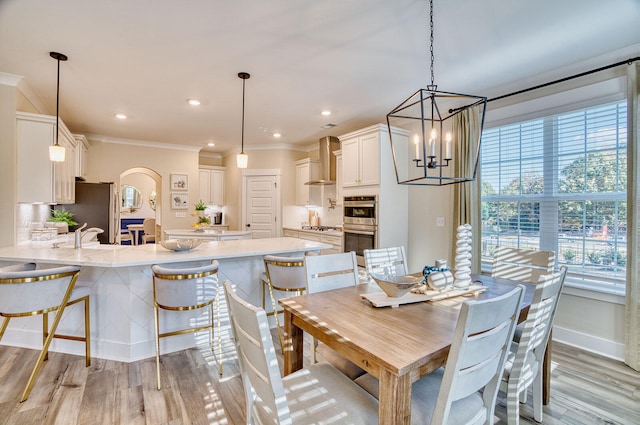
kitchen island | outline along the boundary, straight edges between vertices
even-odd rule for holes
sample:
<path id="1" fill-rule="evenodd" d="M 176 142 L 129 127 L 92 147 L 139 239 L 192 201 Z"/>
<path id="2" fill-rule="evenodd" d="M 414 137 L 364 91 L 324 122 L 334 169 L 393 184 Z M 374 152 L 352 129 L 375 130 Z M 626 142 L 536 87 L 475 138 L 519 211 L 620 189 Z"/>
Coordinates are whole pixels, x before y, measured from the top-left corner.
<path id="1" fill-rule="evenodd" d="M 316 252 L 328 248 L 327 244 L 285 237 L 277 238 L 205 242 L 190 251 L 175 252 L 167 250 L 158 244 L 131 246 L 109 245 L 97 245 L 80 249 L 66 248 L 52 248 L 50 244 L 40 242 L 31 244 L 0 248 L 0 266 L 25 262 L 36 262 L 39 266 L 76 265 L 83 266 L 77 284 L 92 287 L 91 304 L 91 333 L 92 353 L 93 357 L 128 362 L 155 356 L 153 301 L 151 264 L 164 264 L 187 263 L 192 266 L 207 264 L 214 259 L 219 262 L 219 282 L 228 280 L 236 285 L 236 289 L 242 297 L 255 305 L 261 305 L 260 275 L 264 270 L 263 255 L 299 255 L 307 251 Z M 2 344 L 41 349 L 41 317 L 13 319 L 2 340 Z M 161 312 L 161 323 L 164 330 L 190 326 L 208 313 L 201 311 L 186 312 Z M 82 334 L 83 313 L 77 305 L 67 309 L 59 327 L 60 333 Z M 161 341 L 161 352 L 166 353 L 192 347 L 195 343 L 193 335 L 181 335 Z M 84 347 L 80 344 L 64 340 L 54 340 L 50 350 L 82 355 Z M 224 305 L 224 296 L 219 300 Z"/>

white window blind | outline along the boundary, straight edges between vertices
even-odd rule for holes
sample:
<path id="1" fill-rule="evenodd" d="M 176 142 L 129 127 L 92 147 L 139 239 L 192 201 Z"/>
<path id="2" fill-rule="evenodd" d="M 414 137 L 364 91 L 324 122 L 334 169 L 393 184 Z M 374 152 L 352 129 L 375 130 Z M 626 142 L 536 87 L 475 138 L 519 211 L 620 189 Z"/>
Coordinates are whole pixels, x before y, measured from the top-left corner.
<path id="1" fill-rule="evenodd" d="M 482 217 L 482 260 L 489 265 L 496 245 L 555 251 L 558 265 L 567 265 L 572 276 L 593 285 L 613 285 L 623 288 L 626 271 L 627 248 L 626 239 L 626 151 L 626 101 L 619 101 L 488 129 L 483 132 L 481 148 Z"/>

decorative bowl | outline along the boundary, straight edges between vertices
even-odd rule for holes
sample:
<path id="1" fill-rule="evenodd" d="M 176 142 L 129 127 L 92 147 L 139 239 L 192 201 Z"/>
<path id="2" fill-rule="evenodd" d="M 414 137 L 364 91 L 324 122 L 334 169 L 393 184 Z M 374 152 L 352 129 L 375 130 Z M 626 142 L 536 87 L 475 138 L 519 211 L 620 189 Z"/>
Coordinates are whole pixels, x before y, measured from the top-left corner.
<path id="1" fill-rule="evenodd" d="M 186 251 L 196 247 L 200 245 L 202 241 L 199 239 L 168 239 L 160 241 L 160 244 L 166 249 L 174 251 Z"/>
<path id="2" fill-rule="evenodd" d="M 423 279 L 420 277 L 408 275 L 399 276 L 371 273 L 371 276 L 378 285 L 389 297 L 396 298 L 401 297 L 417 285 L 421 283 Z"/>

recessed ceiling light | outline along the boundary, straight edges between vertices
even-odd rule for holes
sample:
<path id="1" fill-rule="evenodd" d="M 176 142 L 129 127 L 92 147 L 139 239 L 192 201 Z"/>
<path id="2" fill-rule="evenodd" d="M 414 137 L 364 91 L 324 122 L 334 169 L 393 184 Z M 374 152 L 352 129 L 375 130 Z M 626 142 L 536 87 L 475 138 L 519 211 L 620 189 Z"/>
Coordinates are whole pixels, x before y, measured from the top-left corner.
<path id="1" fill-rule="evenodd" d="M 333 123 L 332 123 L 328 123 L 320 127 L 326 129 L 332 128 L 338 125 Z"/>
<path id="2" fill-rule="evenodd" d="M 197 99 L 193 98 L 188 98 L 187 101 L 190 105 L 194 106 L 198 106 L 201 105 L 201 101 Z"/>
<path id="3" fill-rule="evenodd" d="M 331 115 L 331 111 L 329 110 L 324 110 L 320 113 L 324 116 L 328 116 Z"/>
<path id="4" fill-rule="evenodd" d="M 282 137 L 281 136 L 281 134 L 279 133 L 273 133 L 273 137 L 278 138 Z"/>
<path id="5" fill-rule="evenodd" d="M 209 141 L 208 146 L 211 147 L 215 146 L 215 143 L 211 142 L 210 143 Z"/>
<path id="6" fill-rule="evenodd" d="M 114 116 L 117 118 L 123 120 L 127 119 L 127 115 L 119 113 L 118 113 Z"/>

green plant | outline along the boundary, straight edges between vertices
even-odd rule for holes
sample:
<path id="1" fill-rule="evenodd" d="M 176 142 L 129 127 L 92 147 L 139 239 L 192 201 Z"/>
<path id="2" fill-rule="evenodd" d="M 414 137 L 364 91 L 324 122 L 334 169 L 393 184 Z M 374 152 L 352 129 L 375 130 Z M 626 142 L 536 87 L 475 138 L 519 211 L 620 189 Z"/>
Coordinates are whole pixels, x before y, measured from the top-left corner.
<path id="1" fill-rule="evenodd" d="M 563 252 L 564 260 L 565 258 L 566 262 L 570 264 L 574 262 L 573 261 L 576 255 L 575 251 L 571 250 L 572 249 L 568 249 Z"/>
<path id="2" fill-rule="evenodd" d="M 195 210 L 198 211 L 204 211 L 206 208 L 206 206 L 202 200 L 200 200 L 195 206 Z"/>
<path id="3" fill-rule="evenodd" d="M 47 220 L 50 222 L 63 222 L 67 223 L 70 227 L 79 224 L 73 220 L 73 213 L 66 211 L 63 206 L 60 210 L 52 210 L 52 216 Z"/>

